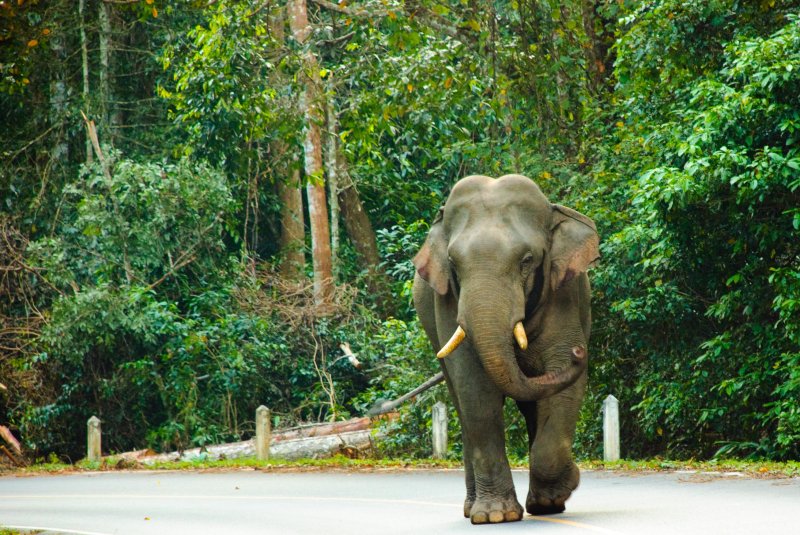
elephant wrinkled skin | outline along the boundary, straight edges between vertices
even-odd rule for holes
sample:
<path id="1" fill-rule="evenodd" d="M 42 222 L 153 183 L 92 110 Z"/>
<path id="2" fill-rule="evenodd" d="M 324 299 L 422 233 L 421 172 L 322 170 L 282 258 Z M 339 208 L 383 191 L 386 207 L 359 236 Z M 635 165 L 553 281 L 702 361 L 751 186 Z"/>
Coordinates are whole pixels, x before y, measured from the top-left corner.
<path id="1" fill-rule="evenodd" d="M 422 248 L 415 258 L 414 302 L 422 324 L 441 360 L 442 368 L 461 422 L 467 494 L 463 513 L 474 523 L 499 522 L 521 520 L 523 512 L 515 493 L 505 449 L 503 406 L 505 396 L 515 399 L 526 420 L 530 441 L 530 486 L 525 509 L 532 514 L 559 513 L 580 479 L 571 451 L 576 422 L 586 386 L 587 348 L 590 331 L 590 288 L 586 270 L 599 257 L 597 228 L 589 218 L 571 209 L 550 203 L 532 180 L 520 175 L 508 175 L 495 179 L 484 176 L 470 176 L 458 181 L 437 217 Z"/>

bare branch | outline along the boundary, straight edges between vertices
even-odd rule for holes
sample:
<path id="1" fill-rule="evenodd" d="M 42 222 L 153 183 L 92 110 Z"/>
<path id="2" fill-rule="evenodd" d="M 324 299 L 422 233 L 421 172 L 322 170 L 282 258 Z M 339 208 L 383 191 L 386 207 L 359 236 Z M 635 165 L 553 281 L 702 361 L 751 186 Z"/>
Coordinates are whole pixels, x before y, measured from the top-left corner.
<path id="1" fill-rule="evenodd" d="M 322 40 L 321 42 L 326 45 L 337 45 L 349 40 L 356 34 L 355 30 L 348 33 L 336 38 L 328 40 Z"/>
<path id="2" fill-rule="evenodd" d="M 350 17 L 359 18 L 381 18 L 388 15 L 388 11 L 384 10 L 374 11 L 370 11 L 364 8 L 354 8 L 342 6 L 326 0 L 310 0 L 321 7 Z"/>
<path id="3" fill-rule="evenodd" d="M 403 403 L 423 392 L 438 384 L 444 380 L 443 372 L 439 372 L 413 390 L 393 401 L 388 401 L 384 400 L 378 402 L 368 411 L 367 416 L 372 417 L 391 412 Z"/>
<path id="4" fill-rule="evenodd" d="M 54 129 L 58 125 L 53 125 L 38 136 L 19 149 L 10 156 L 8 160 L 10 162 L 12 161 L 23 152 L 25 151 L 34 144 L 39 141 Z"/>

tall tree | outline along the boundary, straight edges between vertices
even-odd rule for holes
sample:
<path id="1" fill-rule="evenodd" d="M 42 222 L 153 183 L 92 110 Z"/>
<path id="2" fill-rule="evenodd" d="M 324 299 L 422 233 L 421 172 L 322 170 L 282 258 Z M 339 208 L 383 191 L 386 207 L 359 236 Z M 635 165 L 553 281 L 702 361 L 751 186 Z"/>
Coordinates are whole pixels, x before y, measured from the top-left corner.
<path id="1" fill-rule="evenodd" d="M 270 144 L 270 152 L 273 161 L 280 162 L 280 170 L 277 182 L 277 188 L 281 206 L 280 225 L 281 223 L 280 249 L 282 258 L 281 267 L 281 276 L 291 280 L 299 280 L 302 276 L 305 262 L 304 243 L 304 218 L 300 171 L 296 167 L 287 165 L 287 143 L 282 139 L 275 139 Z M 284 46 L 286 17 L 283 8 L 279 7 L 270 13 L 270 28 L 275 44 L 279 47 Z"/>
<path id="2" fill-rule="evenodd" d="M 112 29 L 111 16 L 111 8 L 106 1 L 99 1 L 98 6 L 98 24 L 99 28 L 98 37 L 99 66 L 98 79 L 98 106 L 97 114 L 100 128 L 106 142 L 111 142 L 110 125 L 111 107 L 113 106 L 111 78 Z"/>
<path id="3" fill-rule="evenodd" d="M 332 259 L 332 272 L 338 276 L 339 268 L 338 264 L 339 260 L 340 239 L 339 222 L 340 210 L 338 196 L 339 180 L 338 175 L 339 165 L 337 160 L 338 156 L 338 120 L 336 113 L 335 87 L 331 80 L 332 75 L 328 75 L 328 82 L 329 91 L 325 103 L 326 107 L 327 129 L 326 135 L 325 168 L 327 172 L 327 180 L 330 198 L 331 239 Z"/>
<path id="4" fill-rule="evenodd" d="M 303 93 L 300 100 L 301 111 L 305 119 L 304 157 L 307 185 L 306 189 L 312 242 L 312 255 L 314 275 L 314 293 L 315 303 L 319 305 L 329 300 L 332 296 L 334 286 L 327 203 L 322 160 L 322 145 L 320 124 L 324 121 L 318 62 L 314 54 L 306 48 L 302 53 L 302 65 L 299 77 L 303 85 Z M 308 21 L 306 0 L 293 0 L 289 3 L 290 25 L 293 37 L 301 46 L 305 44 L 312 29 Z"/>
<path id="5" fill-rule="evenodd" d="M 85 111 L 88 104 L 89 95 L 90 91 L 88 49 L 86 30 L 85 11 L 85 0 L 79 0 L 78 8 L 79 16 L 80 36 L 82 67 L 82 105 Z M 91 165 L 93 158 L 93 154 L 90 136 L 87 131 L 85 138 L 86 164 Z"/>

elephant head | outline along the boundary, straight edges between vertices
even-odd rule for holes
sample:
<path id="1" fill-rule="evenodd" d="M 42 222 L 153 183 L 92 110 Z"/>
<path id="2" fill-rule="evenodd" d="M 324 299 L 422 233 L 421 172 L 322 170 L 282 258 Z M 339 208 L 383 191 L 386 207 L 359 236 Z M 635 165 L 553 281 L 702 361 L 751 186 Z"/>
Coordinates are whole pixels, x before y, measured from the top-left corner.
<path id="1" fill-rule="evenodd" d="M 483 176 L 468 176 L 456 184 L 432 226 L 426 242 L 413 260 L 420 276 L 441 296 L 450 296 L 456 304 L 458 330 L 438 354 L 444 357 L 467 336 L 493 382 L 507 395 L 520 401 L 541 399 L 556 393 L 573 383 L 586 367 L 586 352 L 583 346 L 572 347 L 571 363 L 565 368 L 528 378 L 520 368 L 516 358 L 515 342 L 523 351 L 528 343 L 526 330 L 542 305 L 577 275 L 586 271 L 599 256 L 599 240 L 594 223 L 587 217 L 571 209 L 550 203 L 532 180 L 520 175 L 507 175 L 496 179 Z"/>

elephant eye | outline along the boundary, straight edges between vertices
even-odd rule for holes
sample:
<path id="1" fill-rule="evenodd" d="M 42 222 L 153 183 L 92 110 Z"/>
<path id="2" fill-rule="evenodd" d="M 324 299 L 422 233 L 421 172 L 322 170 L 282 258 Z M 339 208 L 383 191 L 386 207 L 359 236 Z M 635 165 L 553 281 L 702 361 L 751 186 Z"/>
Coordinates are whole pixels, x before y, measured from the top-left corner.
<path id="1" fill-rule="evenodd" d="M 534 260 L 532 253 L 527 253 L 523 258 L 520 263 L 520 269 L 523 275 L 527 275 L 530 271 L 533 266 Z"/>

